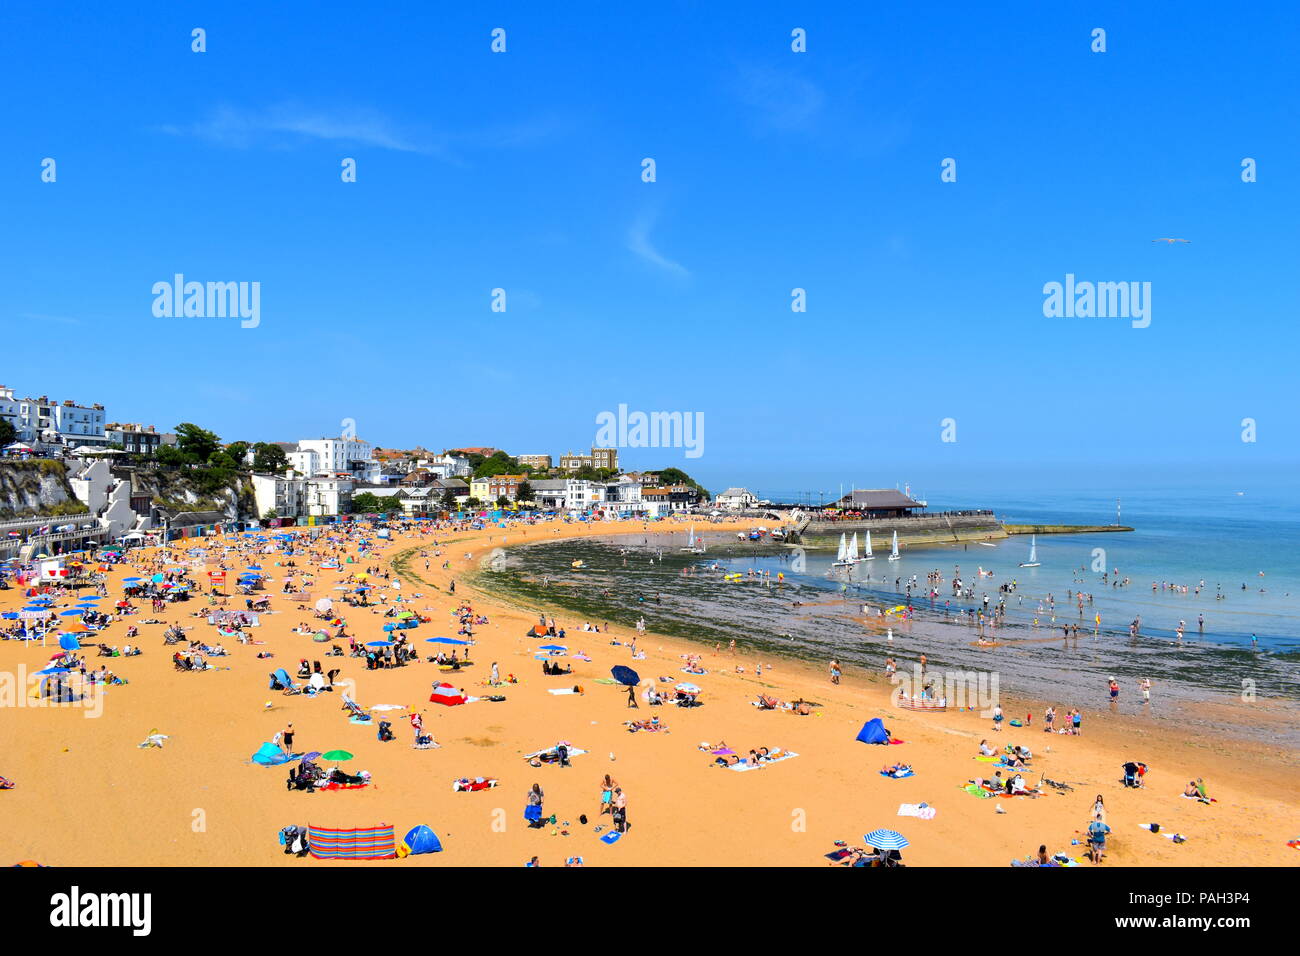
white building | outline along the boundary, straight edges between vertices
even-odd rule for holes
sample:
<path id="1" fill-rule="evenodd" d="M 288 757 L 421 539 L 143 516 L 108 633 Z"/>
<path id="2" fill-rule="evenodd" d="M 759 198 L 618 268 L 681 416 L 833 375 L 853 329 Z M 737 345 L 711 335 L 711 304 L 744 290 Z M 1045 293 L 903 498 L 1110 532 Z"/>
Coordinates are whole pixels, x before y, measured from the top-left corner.
<path id="1" fill-rule="evenodd" d="M 345 474 L 365 483 L 379 483 L 382 464 L 373 458 L 373 445 L 360 439 L 340 437 L 302 440 L 297 443 L 296 450 L 287 452 L 290 465 L 298 472 L 309 476 Z"/>
<path id="2" fill-rule="evenodd" d="M 138 516 L 131 506 L 131 480 L 115 478 L 108 462 L 101 457 L 97 458 L 77 460 L 68 470 L 69 483 L 76 497 L 89 508 L 90 514 L 111 538 L 116 538 L 136 528 Z M 87 520 L 85 515 L 75 515 L 66 520 L 83 523 Z M 51 518 L 50 522 L 57 526 L 63 519 Z"/>
<path id="3" fill-rule="evenodd" d="M 615 512 L 628 513 L 635 515 L 644 514 L 648 511 L 642 495 L 644 484 L 639 478 L 623 475 L 614 481 L 606 483 L 604 499 L 606 510 Z"/>
<path id="4" fill-rule="evenodd" d="M 258 518 L 264 517 L 272 510 L 277 518 L 295 518 L 306 513 L 305 504 L 307 493 L 307 479 L 290 471 L 283 475 L 253 473 L 251 477 Z"/>
<path id="5" fill-rule="evenodd" d="M 352 479 L 327 476 L 314 476 L 306 479 L 304 501 L 306 515 L 314 516 L 330 516 L 344 514 L 350 511 L 353 483 Z"/>
<path id="6" fill-rule="evenodd" d="M 0 418 L 9 422 L 19 434 L 19 440 L 21 440 L 21 431 L 19 417 L 19 403 L 14 396 L 13 389 L 5 386 L 0 386 Z"/>
<path id="7" fill-rule="evenodd" d="M 715 506 L 731 510 L 741 510 L 757 506 L 758 501 L 757 497 L 744 488 L 732 487 L 718 494 L 715 498 Z"/>
<path id="8" fill-rule="evenodd" d="M 534 501 L 538 508 L 552 510 L 586 511 L 599 506 L 605 501 L 606 489 L 604 484 L 581 479 L 536 479 L 528 482 L 534 493 Z"/>
<path id="9" fill-rule="evenodd" d="M 20 442 L 43 442 L 51 445 L 60 444 L 72 447 L 84 445 L 105 445 L 110 442 L 105 433 L 105 408 L 101 405 L 81 406 L 70 400 L 55 402 L 45 396 L 17 399 L 11 388 L 0 387 L 0 413 L 16 428 Z"/>

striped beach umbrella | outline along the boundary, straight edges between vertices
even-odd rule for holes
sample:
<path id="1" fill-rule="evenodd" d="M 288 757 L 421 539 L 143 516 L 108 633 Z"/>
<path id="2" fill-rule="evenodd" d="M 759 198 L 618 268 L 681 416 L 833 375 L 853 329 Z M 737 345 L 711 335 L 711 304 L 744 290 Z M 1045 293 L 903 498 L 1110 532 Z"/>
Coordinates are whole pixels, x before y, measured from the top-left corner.
<path id="1" fill-rule="evenodd" d="M 908 840 L 898 832 L 886 829 L 879 829 L 863 835 L 864 842 L 878 850 L 900 850 L 909 846 Z"/>

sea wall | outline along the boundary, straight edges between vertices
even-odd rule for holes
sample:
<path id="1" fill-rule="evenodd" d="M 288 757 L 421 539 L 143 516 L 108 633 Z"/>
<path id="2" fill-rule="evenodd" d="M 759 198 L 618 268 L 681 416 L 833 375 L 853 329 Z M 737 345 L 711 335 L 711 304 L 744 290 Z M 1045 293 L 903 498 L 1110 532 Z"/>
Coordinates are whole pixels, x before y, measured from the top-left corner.
<path id="1" fill-rule="evenodd" d="M 860 537 L 870 530 L 874 551 L 888 551 L 892 535 L 896 530 L 901 544 L 924 544 L 995 540 L 1007 537 L 1007 532 L 991 513 L 931 515 L 906 518 L 882 518 L 836 521 L 813 521 L 804 526 L 798 542 L 807 547 L 835 547 L 841 534 L 858 533 Z"/>

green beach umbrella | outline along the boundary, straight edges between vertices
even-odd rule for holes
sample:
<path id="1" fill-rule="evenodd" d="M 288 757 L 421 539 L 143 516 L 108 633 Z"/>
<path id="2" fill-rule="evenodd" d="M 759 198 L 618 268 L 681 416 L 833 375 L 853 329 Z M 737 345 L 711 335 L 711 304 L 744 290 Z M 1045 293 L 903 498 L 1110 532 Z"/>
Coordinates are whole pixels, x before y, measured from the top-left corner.
<path id="1" fill-rule="evenodd" d="M 344 750 L 332 750 L 322 755 L 322 759 L 329 761 L 344 761 L 353 759 L 353 754 Z"/>

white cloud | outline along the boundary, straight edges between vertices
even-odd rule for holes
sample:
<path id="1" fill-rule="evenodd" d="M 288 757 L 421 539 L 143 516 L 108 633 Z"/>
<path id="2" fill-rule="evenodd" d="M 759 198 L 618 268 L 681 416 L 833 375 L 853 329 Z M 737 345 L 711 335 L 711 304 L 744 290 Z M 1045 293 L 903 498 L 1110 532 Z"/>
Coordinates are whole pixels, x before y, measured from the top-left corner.
<path id="1" fill-rule="evenodd" d="M 689 276 L 689 271 L 679 263 L 664 256 L 652 243 L 649 235 L 657 218 L 657 214 L 647 213 L 639 217 L 628 230 L 627 241 L 627 248 L 637 256 L 657 267 L 678 276 Z"/>

